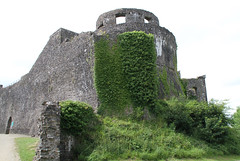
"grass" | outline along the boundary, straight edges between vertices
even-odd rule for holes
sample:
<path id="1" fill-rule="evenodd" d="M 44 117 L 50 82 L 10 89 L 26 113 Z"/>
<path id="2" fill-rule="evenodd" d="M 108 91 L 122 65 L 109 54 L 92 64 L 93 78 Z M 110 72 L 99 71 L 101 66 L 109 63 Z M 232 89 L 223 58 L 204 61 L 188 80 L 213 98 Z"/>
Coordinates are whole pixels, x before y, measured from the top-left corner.
<path id="1" fill-rule="evenodd" d="M 90 154 L 84 160 L 94 161 L 96 160 L 100 161 L 107 160 L 124 160 L 129 161 L 129 159 L 134 161 L 141 160 L 155 160 L 157 161 L 163 159 L 163 160 L 170 159 L 173 161 L 187 161 L 187 159 L 172 159 L 173 158 L 193 158 L 188 160 L 189 161 L 197 160 L 201 161 L 201 158 L 208 158 L 208 156 L 224 156 L 224 157 L 219 157 L 219 160 L 225 157 L 223 153 L 220 149 L 216 149 L 208 146 L 208 144 L 200 140 L 197 140 L 193 138 L 180 133 L 176 133 L 173 129 L 167 127 L 161 122 L 138 122 L 127 120 L 121 120 L 121 119 L 105 117 L 102 121 L 103 123 L 103 128 L 99 135 L 97 139 L 97 144 Z M 216 161 L 211 159 L 206 161 Z M 230 160 L 228 156 L 226 160 Z"/>
<path id="2" fill-rule="evenodd" d="M 35 150 L 38 143 L 39 138 L 25 137 L 19 137 L 21 138 L 16 138 L 15 140 L 17 148 L 17 150 L 19 154 L 21 161 L 32 161 L 34 156 L 35 156 Z"/>
<path id="3" fill-rule="evenodd" d="M 240 161 L 240 156 L 232 155 L 226 155 L 224 156 L 218 156 L 206 158 L 198 159 L 170 159 L 167 161 Z"/>
<path id="4" fill-rule="evenodd" d="M 116 134 L 119 138 L 121 132 L 124 137 L 126 137 L 132 141 L 139 141 L 138 134 L 142 133 L 141 128 L 144 128 L 145 131 L 147 127 L 143 125 L 139 126 L 138 124 L 126 121 L 114 119 L 106 118 L 104 120 L 105 129 L 104 131 L 111 135 L 104 136 L 100 142 L 105 142 L 105 146 L 102 144 L 101 148 L 107 148 L 108 145 L 110 149 L 112 148 L 116 150 L 119 149 L 118 144 L 112 145 L 109 144 L 109 140 L 106 139 L 111 136 L 112 141 L 116 139 Z M 127 156 L 123 156 L 116 159 L 117 155 L 112 158 L 110 156 L 109 158 L 103 154 L 101 154 L 102 151 L 96 147 L 95 153 L 99 150 L 100 154 L 94 159 L 101 160 L 105 160 L 100 157 L 108 158 L 109 160 L 120 161 L 118 160 L 125 161 L 137 161 L 148 160 L 165 161 L 166 159 L 169 161 L 240 161 L 240 156 L 234 155 L 222 155 L 220 156 L 216 154 L 215 156 L 204 156 L 201 158 L 185 159 L 178 159 L 170 157 L 162 160 L 154 157 L 152 158 L 145 153 L 145 155 L 138 149 L 131 150 L 127 148 L 125 148 L 129 150 Z M 39 138 L 23 137 L 21 138 L 17 138 L 15 139 L 17 147 L 21 160 L 22 161 L 32 161 L 35 154 L 35 149 L 37 145 Z M 180 140 L 180 142 L 186 146 L 186 143 L 181 142 L 183 138 L 187 143 L 190 139 L 181 135 L 180 137 L 177 135 L 163 128 L 162 127 L 162 132 L 167 134 L 171 139 L 169 140 L 174 141 L 178 140 L 178 145 Z M 204 147 L 202 150 L 208 150 L 204 145 L 198 146 L 195 145 L 194 148 L 201 149 L 201 147 Z M 176 147 L 173 147 L 168 144 L 171 151 L 177 151 Z M 139 133 L 134 134 L 134 129 L 138 129 Z M 132 149 L 133 147 L 137 148 L 136 145 L 128 145 Z M 152 145 L 157 144 L 155 139 Z M 126 134 L 126 130 L 132 134 Z M 151 127 L 152 130 L 155 130 L 155 127 Z M 149 143 L 145 137 L 145 141 Z M 117 129 L 121 131 L 116 132 Z M 161 144 L 165 144 L 162 141 Z M 193 151 L 194 154 L 197 151 Z M 146 156 L 151 158 L 145 158 Z M 164 140 L 167 138 L 166 135 Z M 114 160 L 113 158 L 116 157 Z M 135 157 L 134 155 L 135 152 Z"/>

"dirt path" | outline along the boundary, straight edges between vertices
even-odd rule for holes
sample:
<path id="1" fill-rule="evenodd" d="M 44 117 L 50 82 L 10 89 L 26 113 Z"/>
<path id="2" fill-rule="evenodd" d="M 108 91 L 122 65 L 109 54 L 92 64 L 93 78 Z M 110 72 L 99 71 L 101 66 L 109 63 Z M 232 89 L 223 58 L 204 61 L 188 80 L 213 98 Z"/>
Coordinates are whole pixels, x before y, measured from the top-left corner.
<path id="1" fill-rule="evenodd" d="M 12 134 L 0 134 L 0 161 L 20 161 L 20 159 L 17 152 L 16 151 L 15 143 L 14 139 L 18 137 L 27 137 L 26 135 Z"/>

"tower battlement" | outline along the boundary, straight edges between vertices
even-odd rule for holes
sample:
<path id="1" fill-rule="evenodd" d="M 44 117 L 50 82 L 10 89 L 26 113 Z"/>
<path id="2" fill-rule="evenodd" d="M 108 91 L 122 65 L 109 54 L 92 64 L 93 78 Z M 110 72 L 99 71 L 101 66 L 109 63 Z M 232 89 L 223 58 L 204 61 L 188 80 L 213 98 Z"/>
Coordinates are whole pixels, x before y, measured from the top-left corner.
<path id="1" fill-rule="evenodd" d="M 129 24 L 130 23 L 148 23 L 152 25 L 159 25 L 159 21 L 157 17 L 152 13 L 144 10 L 139 9 L 135 9 L 121 8 L 123 9 L 118 9 L 104 13 L 101 15 L 99 17 L 96 24 L 96 29 L 99 29 L 103 27 L 109 27 L 117 25 L 117 19 L 121 17 L 122 17 L 125 19 L 125 23 Z"/>

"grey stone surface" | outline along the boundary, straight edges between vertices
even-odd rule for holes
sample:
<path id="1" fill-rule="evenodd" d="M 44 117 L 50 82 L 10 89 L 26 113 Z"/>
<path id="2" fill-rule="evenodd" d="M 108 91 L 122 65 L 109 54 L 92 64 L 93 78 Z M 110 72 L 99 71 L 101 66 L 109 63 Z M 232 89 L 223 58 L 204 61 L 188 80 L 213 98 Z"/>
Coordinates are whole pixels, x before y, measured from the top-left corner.
<path id="1" fill-rule="evenodd" d="M 77 34 L 64 29 L 60 29 L 53 34 L 32 68 L 29 73 L 22 77 L 20 81 L 12 85 L 0 90 L 0 133 L 5 133 L 8 120 L 11 116 L 14 123 L 9 133 L 37 134 L 37 119 L 40 113 L 41 102 L 48 100 L 52 101 L 71 100 L 76 100 L 85 102 L 91 105 L 95 110 L 98 105 L 96 93 L 94 86 L 93 76 L 94 58 L 94 48 L 92 32 L 88 32 Z"/>
<path id="2" fill-rule="evenodd" d="M 107 36 L 111 41 L 116 42 L 117 36 L 122 33 L 132 31 L 142 31 L 153 34 L 155 39 L 156 48 L 157 56 L 157 64 L 158 72 L 162 74 L 162 71 L 166 69 L 167 73 L 167 78 L 168 84 L 174 86 L 174 93 L 172 90 L 167 96 L 164 92 L 164 88 L 162 83 L 160 87 L 159 97 L 162 98 L 169 97 L 175 95 L 177 96 L 182 93 L 181 86 L 180 84 L 176 66 L 177 66 L 176 62 L 177 56 L 177 46 L 175 38 L 173 34 L 165 28 L 159 26 L 159 22 L 157 17 L 150 12 L 142 10 L 134 9 L 117 9 L 100 15 L 97 21 L 96 32 L 95 30 L 94 40 L 97 41 L 102 37 Z M 125 17 L 127 23 L 116 24 L 116 17 Z M 148 20 L 148 23 L 145 22 L 144 19 Z"/>
<path id="3" fill-rule="evenodd" d="M 207 101 L 207 94 L 205 80 L 206 76 L 205 75 L 201 76 L 197 77 L 199 78 L 185 79 L 183 80 L 187 81 L 187 95 L 188 97 L 192 97 L 192 96 L 197 98 L 198 101 Z"/>
<path id="4" fill-rule="evenodd" d="M 58 103 L 48 102 L 44 102 L 44 106 L 42 111 L 41 112 L 41 118 L 40 116 L 38 127 L 39 125 L 39 132 L 40 140 L 39 145 L 36 151 L 36 156 L 34 157 L 34 161 L 60 161 L 60 107 Z"/>
<path id="5" fill-rule="evenodd" d="M 41 111 L 37 126 L 38 126 L 38 134 L 40 139 L 39 144 L 36 150 L 36 154 L 33 161 L 71 161 L 73 158 L 73 154 L 72 149 L 75 143 L 74 138 L 73 136 L 69 136 L 61 132 L 60 125 L 61 120 L 60 113 L 60 107 L 58 103 L 54 102 L 44 102 L 43 105 L 42 111 Z"/>
<path id="6" fill-rule="evenodd" d="M 96 110 L 98 106 L 98 101 L 94 84 L 94 41 L 97 41 L 100 37 L 108 35 L 111 40 L 115 41 L 118 34 L 129 31 L 142 31 L 153 34 L 155 38 L 157 57 L 157 68 L 159 73 L 165 70 L 167 71 L 167 82 L 173 89 L 166 95 L 164 84 L 160 80 L 159 93 L 159 98 L 166 98 L 174 95 L 176 96 L 183 93 L 181 89 L 177 68 L 177 52 L 176 54 L 177 47 L 175 38 L 173 34 L 165 28 L 159 26 L 158 18 L 150 12 L 137 9 L 118 9 L 100 15 L 97 21 L 96 31 L 92 32 L 84 32 L 79 34 L 65 29 L 61 28 L 51 35 L 49 40 L 28 74 L 24 75 L 19 82 L 4 88 L 0 88 L 0 133 L 4 133 L 8 127 L 9 118 L 11 118 L 13 125 L 10 129 L 10 133 L 16 133 L 36 135 L 37 131 L 37 118 L 39 118 L 41 109 L 41 103 L 47 100 L 51 101 L 74 100 L 82 101 L 88 103 Z M 126 22 L 121 24 L 116 24 L 116 18 L 125 17 Z M 203 79 L 197 79 L 204 87 Z M 201 95 L 201 98 L 206 97 Z"/>

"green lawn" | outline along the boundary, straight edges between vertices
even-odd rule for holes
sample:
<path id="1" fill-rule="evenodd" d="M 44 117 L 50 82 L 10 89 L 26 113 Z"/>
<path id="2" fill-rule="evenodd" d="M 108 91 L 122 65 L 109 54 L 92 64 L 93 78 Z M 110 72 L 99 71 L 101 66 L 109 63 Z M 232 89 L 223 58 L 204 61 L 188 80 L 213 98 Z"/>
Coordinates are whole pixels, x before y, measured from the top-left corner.
<path id="1" fill-rule="evenodd" d="M 21 161 L 32 161 L 34 156 L 35 156 L 35 150 L 39 140 L 38 138 L 26 137 L 19 137 L 21 138 L 16 138 L 15 140 L 17 148 L 17 150 L 19 154 Z"/>

